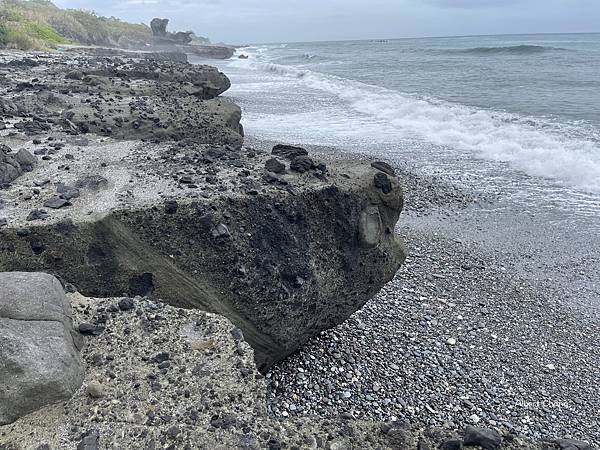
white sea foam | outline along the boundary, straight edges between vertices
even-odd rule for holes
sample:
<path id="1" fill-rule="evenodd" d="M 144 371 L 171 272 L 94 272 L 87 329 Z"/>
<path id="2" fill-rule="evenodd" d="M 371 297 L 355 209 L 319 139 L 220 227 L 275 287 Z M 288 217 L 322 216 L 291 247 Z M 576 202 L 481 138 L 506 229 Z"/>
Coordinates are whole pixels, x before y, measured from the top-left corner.
<path id="1" fill-rule="evenodd" d="M 543 119 L 521 117 L 513 114 L 479 109 L 432 99 L 419 98 L 398 92 L 346 79 L 302 69 L 270 63 L 267 56 L 271 47 L 257 47 L 245 50 L 250 54 L 250 59 L 232 63 L 237 66 L 262 71 L 301 82 L 308 87 L 325 91 L 336 96 L 357 113 L 368 116 L 385 125 L 385 132 L 389 133 L 390 126 L 399 138 L 417 139 L 461 150 L 468 150 L 483 158 L 510 163 L 514 167 L 532 175 L 551 178 L 588 192 L 600 193 L 600 146 L 595 139 L 583 137 L 575 125 L 559 124 Z M 374 133 L 372 127 L 366 127 L 365 132 Z"/>

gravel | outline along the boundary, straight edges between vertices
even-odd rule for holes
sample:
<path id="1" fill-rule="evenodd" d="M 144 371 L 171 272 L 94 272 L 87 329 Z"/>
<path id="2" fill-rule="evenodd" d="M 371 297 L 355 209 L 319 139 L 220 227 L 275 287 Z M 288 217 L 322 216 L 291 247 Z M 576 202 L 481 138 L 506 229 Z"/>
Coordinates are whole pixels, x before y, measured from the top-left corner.
<path id="1" fill-rule="evenodd" d="M 540 438 L 582 439 L 600 446 L 600 398 L 598 394 L 600 353 L 598 312 L 568 300 L 569 287 L 545 278 L 526 276 L 520 269 L 520 256 L 508 246 L 484 245 L 467 235 L 457 239 L 452 218 L 457 216 L 477 222 L 479 204 L 493 201 L 442 183 L 433 188 L 421 189 L 421 185 L 435 186 L 437 180 L 406 177 L 399 170 L 407 191 L 407 206 L 398 230 L 408 244 L 409 258 L 394 280 L 361 310 L 345 323 L 320 335 L 269 373 L 269 409 L 277 417 L 314 415 L 329 417 L 345 415 L 363 419 L 389 420 L 458 429 L 473 425 Z M 513 240 L 508 231 L 505 240 Z"/>

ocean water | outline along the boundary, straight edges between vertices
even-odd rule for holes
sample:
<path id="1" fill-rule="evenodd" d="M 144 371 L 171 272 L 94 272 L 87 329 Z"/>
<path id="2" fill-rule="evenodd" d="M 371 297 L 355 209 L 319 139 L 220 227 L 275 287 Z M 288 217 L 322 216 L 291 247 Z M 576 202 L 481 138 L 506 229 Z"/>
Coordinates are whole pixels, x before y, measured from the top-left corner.
<path id="1" fill-rule="evenodd" d="M 228 93 L 244 108 L 243 122 L 248 134 L 261 138 L 303 144 L 334 146 L 380 157 L 400 158 L 421 171 L 450 177 L 466 185 L 504 194 L 516 201 L 534 206 L 541 203 L 587 216 L 600 217 L 600 34 L 559 34 L 438 38 L 258 45 L 239 49 L 249 59 L 232 59 L 218 65 L 232 79 L 233 87 Z"/>

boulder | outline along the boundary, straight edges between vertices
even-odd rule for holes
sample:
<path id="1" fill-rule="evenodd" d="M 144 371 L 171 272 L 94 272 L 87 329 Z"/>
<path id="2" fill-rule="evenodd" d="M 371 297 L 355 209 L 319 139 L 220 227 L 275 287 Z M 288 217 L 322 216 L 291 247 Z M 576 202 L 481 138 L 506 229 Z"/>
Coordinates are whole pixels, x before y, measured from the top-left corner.
<path id="1" fill-rule="evenodd" d="M 13 155 L 10 154 L 11 149 L 4 145 L 0 145 L 0 185 L 10 183 L 20 176 L 22 174 L 22 170 L 20 165 Z"/>
<path id="2" fill-rule="evenodd" d="M 224 315 L 238 326 L 254 349 L 257 365 L 263 371 L 299 348 L 310 338 L 344 321 L 370 299 L 393 277 L 405 258 L 405 251 L 394 229 L 403 204 L 398 178 L 390 178 L 391 192 L 384 193 L 372 184 L 377 170 L 365 164 L 348 162 L 333 165 L 324 179 L 295 172 L 285 175 L 289 188 L 282 190 L 276 185 L 258 185 L 247 193 L 227 194 L 205 190 L 204 198 L 177 197 L 177 208 L 165 208 L 162 196 L 176 197 L 180 183 L 173 181 L 173 188 L 161 181 L 159 191 L 151 188 L 152 181 L 129 184 L 131 203 L 112 201 L 107 191 L 95 192 L 86 190 L 67 208 L 53 209 L 45 221 L 27 222 L 27 213 L 16 208 L 9 211 L 9 225 L 0 229 L 0 270 L 49 270 L 75 286 L 83 294 L 98 297 L 120 295 L 124 292 L 134 295 L 152 295 L 178 307 L 195 308 Z M 132 157 L 99 148 L 88 153 L 112 155 L 116 158 L 102 173 L 111 187 L 130 178 L 109 169 L 119 161 L 129 161 L 131 173 L 138 173 L 145 168 Z M 244 160 L 244 170 L 251 168 L 262 175 L 269 155 Z M 78 176 L 78 162 L 73 162 L 69 175 Z M 80 162 L 83 177 L 88 167 L 85 159 Z M 211 165 L 227 165 L 229 159 Z M 163 163 L 159 170 L 167 171 L 168 167 Z M 29 233 L 16 233 L 24 227 Z M 232 173 L 232 182 L 240 177 Z"/>
<path id="3" fill-rule="evenodd" d="M 83 378 L 83 371 L 73 332 L 70 305 L 58 280 L 48 274 L 11 272 L 13 273 L 0 273 L 0 425 L 10 423 L 36 410 L 53 403 L 68 400 L 81 385 Z"/>

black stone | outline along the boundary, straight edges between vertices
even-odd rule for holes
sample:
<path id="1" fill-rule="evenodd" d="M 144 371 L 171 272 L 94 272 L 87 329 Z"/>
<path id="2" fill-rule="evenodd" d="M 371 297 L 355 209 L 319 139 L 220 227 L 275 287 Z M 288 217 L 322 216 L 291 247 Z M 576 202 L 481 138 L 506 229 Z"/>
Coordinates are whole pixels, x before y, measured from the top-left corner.
<path id="1" fill-rule="evenodd" d="M 314 167 L 314 163 L 312 159 L 307 156 L 297 156 L 292 160 L 290 165 L 290 169 L 300 173 L 308 172 L 307 171 Z"/>
<path id="2" fill-rule="evenodd" d="M 28 215 L 26 219 L 28 221 L 42 220 L 47 218 L 49 215 L 45 210 L 39 209 L 33 209 Z"/>
<path id="3" fill-rule="evenodd" d="M 44 206 L 50 208 L 55 209 L 59 209 L 63 207 L 70 206 L 71 204 L 69 201 L 59 197 L 54 197 L 44 202 Z"/>
<path id="4" fill-rule="evenodd" d="M 105 328 L 101 326 L 92 324 L 90 323 L 81 323 L 78 328 L 80 333 L 84 335 L 93 336 L 98 336 L 104 332 Z"/>
<path id="5" fill-rule="evenodd" d="M 374 177 L 374 183 L 375 187 L 381 190 L 384 194 L 389 194 L 392 190 L 392 184 L 390 180 L 386 174 L 381 172 L 378 172 Z"/>
<path id="6" fill-rule="evenodd" d="M 157 354 L 152 358 L 154 362 L 159 363 L 159 364 L 166 361 L 170 360 L 170 353 L 166 352 L 162 352 Z"/>
<path id="7" fill-rule="evenodd" d="M 440 450 L 459 450 L 463 449 L 463 442 L 460 440 L 450 440 L 443 442 L 440 447 Z"/>
<path id="8" fill-rule="evenodd" d="M 285 158 L 291 160 L 299 156 L 307 156 L 308 152 L 303 148 L 289 145 L 282 145 L 280 144 L 273 147 L 272 152 L 273 155 L 280 156 Z"/>
<path id="9" fill-rule="evenodd" d="M 581 441 L 574 440 L 568 439 L 559 439 L 554 441 L 558 445 L 561 450 L 592 450 L 591 445 L 585 442 Z"/>
<path id="10" fill-rule="evenodd" d="M 471 426 L 466 426 L 463 440 L 465 445 L 477 445 L 486 450 L 495 450 L 502 444 L 502 436 L 494 430 L 479 428 Z"/>
<path id="11" fill-rule="evenodd" d="M 265 164 L 265 169 L 270 172 L 276 173 L 277 174 L 281 174 L 285 172 L 286 170 L 286 166 L 275 158 L 270 158 L 272 159 L 267 160 Z"/>
<path id="12" fill-rule="evenodd" d="M 77 450 L 99 450 L 99 433 L 96 429 L 87 433 L 82 439 L 77 446 Z"/>
<path id="13" fill-rule="evenodd" d="M 242 330 L 236 327 L 237 328 L 232 329 L 231 332 L 230 332 L 234 340 L 234 341 L 238 342 L 243 340 L 244 338 Z"/>
<path id="14" fill-rule="evenodd" d="M 371 162 L 371 166 L 376 169 L 381 171 L 391 176 L 396 176 L 396 174 L 393 168 L 387 163 L 379 161 L 377 161 L 372 163 Z"/>
<path id="15" fill-rule="evenodd" d="M 168 214 L 174 214 L 177 212 L 178 208 L 178 204 L 176 200 L 166 200 L 164 204 L 165 208 L 165 213 Z"/>
<path id="16" fill-rule="evenodd" d="M 135 304 L 133 300 L 129 298 L 124 298 L 119 301 L 118 305 L 120 310 L 123 311 L 129 311 L 134 309 L 135 308 Z"/>

